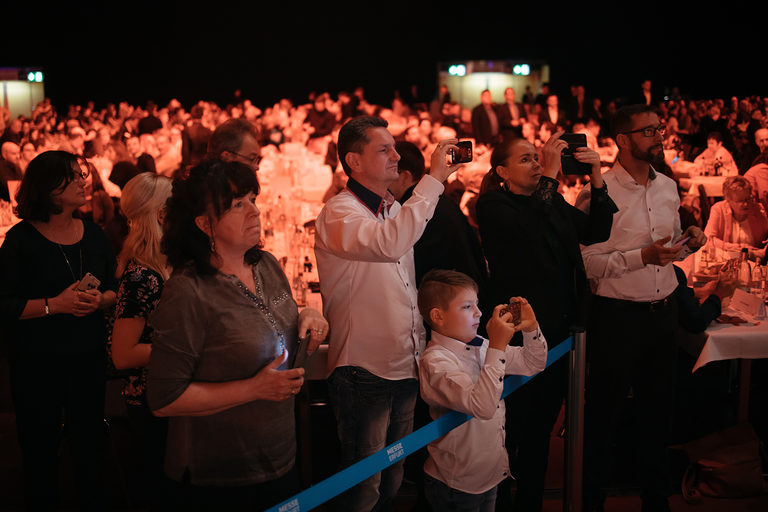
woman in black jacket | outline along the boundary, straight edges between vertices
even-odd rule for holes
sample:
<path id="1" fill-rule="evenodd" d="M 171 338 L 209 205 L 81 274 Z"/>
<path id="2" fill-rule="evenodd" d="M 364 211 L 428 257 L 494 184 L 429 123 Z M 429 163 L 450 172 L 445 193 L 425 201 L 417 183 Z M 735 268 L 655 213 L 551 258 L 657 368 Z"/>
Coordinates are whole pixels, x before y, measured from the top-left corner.
<path id="1" fill-rule="evenodd" d="M 586 312 L 587 280 L 579 246 L 605 241 L 609 238 L 615 206 L 608 196 L 601 174 L 599 154 L 585 147 L 577 149 L 573 158 L 591 166 L 591 211 L 586 214 L 567 203 L 557 191 L 560 156 L 568 144 L 560 139 L 560 132 L 553 135 L 543 147 L 543 161 L 540 165 L 536 148 L 524 139 L 514 139 L 503 142 L 495 148 L 491 158 L 492 165 L 477 203 L 477 213 L 482 245 L 490 270 L 489 304 L 506 303 L 511 296 L 524 296 L 536 311 L 542 331 L 553 347 L 568 337 L 572 326 L 583 325 Z M 541 510 L 550 436 L 567 390 L 567 363 L 561 359 L 507 399 L 507 442 L 510 453 L 517 451 L 511 466 L 517 479 L 516 510 Z"/>

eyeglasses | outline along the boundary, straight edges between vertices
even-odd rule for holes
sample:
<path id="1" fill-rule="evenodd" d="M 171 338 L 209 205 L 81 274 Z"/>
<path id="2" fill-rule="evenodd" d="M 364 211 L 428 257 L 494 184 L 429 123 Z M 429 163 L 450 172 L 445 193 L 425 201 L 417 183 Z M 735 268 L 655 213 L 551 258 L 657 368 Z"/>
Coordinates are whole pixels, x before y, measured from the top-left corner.
<path id="1" fill-rule="evenodd" d="M 666 125 L 659 125 L 655 127 L 651 126 L 624 132 L 620 132 L 624 134 L 641 133 L 645 137 L 653 137 L 657 133 L 663 136 L 666 131 Z"/>
<path id="2" fill-rule="evenodd" d="M 248 156 L 232 151 L 229 152 L 249 162 L 250 166 L 258 166 L 262 160 L 262 156 L 258 154 Z"/>
<path id="3" fill-rule="evenodd" d="M 80 171 L 73 170 L 73 179 L 79 177 L 83 180 L 86 180 L 92 173 L 94 169 L 94 166 L 84 158 L 78 158 L 77 162 L 79 165 Z"/>

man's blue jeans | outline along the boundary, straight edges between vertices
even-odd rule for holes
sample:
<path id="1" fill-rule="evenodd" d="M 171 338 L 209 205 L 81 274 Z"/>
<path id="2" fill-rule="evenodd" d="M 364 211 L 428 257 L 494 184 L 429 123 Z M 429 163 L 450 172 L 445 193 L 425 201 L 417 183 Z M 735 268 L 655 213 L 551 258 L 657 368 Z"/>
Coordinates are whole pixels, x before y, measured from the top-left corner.
<path id="1" fill-rule="evenodd" d="M 415 402 L 419 391 L 417 379 L 389 380 L 381 378 L 360 367 L 345 366 L 336 368 L 329 378 L 329 394 L 336 418 L 338 434 L 341 446 L 341 467 L 346 467 L 376 452 L 412 432 Z M 365 480 L 340 496 L 337 502 L 339 510 L 367 512 L 389 506 L 396 494 L 402 481 L 404 458 L 384 470 Z"/>

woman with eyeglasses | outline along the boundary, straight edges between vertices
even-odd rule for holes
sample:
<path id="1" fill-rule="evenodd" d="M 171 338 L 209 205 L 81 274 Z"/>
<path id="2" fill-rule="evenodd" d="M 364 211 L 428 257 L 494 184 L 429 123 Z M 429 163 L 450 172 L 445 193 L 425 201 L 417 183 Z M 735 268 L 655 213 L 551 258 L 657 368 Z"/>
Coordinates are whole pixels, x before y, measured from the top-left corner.
<path id="1" fill-rule="evenodd" d="M 69 440 L 77 498 L 82 509 L 103 509 L 103 466 L 105 431 L 104 418 L 106 321 L 103 312 L 115 303 L 114 256 L 105 235 L 95 223 L 78 219 L 77 210 L 85 201 L 84 184 L 89 171 L 85 161 L 70 153 L 62 151 L 46 151 L 30 161 L 17 195 L 17 215 L 23 220 L 9 230 L 0 251 L 0 325 L 9 349 L 10 381 L 22 454 L 26 509 L 56 509 L 59 444 L 63 436 Z M 94 283 L 94 288 L 79 289 L 80 281 Z"/>
<path id="2" fill-rule="evenodd" d="M 751 259 L 761 260 L 766 254 L 765 244 L 768 238 L 768 218 L 760 203 L 754 199 L 752 187 L 748 179 L 742 176 L 732 176 L 725 179 L 722 187 L 724 200 L 716 203 L 712 206 L 707 224 L 704 231 L 710 246 L 715 247 L 723 251 L 731 251 L 735 252 L 747 248 Z"/>

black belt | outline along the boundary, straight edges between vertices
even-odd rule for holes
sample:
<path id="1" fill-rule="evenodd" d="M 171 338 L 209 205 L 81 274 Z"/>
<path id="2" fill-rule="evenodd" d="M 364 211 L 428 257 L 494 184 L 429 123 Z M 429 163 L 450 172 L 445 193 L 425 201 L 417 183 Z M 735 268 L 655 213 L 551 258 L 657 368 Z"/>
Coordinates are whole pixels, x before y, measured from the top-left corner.
<path id="1" fill-rule="evenodd" d="M 638 309 L 651 312 L 660 311 L 671 305 L 673 294 L 663 299 L 647 302 L 635 301 L 599 296 L 595 295 L 594 298 L 601 301 L 617 305 L 629 309 Z"/>

